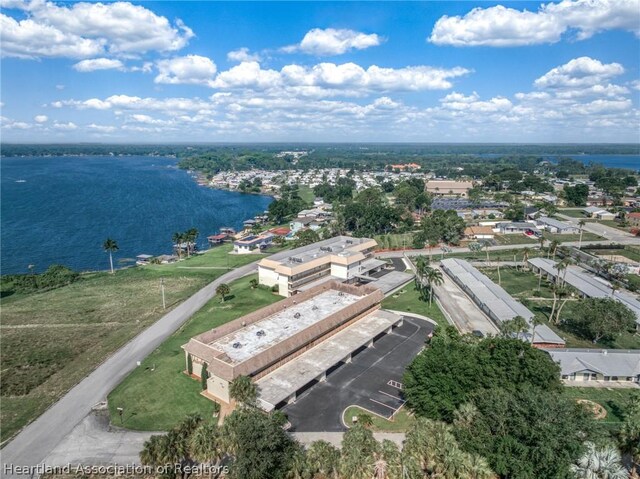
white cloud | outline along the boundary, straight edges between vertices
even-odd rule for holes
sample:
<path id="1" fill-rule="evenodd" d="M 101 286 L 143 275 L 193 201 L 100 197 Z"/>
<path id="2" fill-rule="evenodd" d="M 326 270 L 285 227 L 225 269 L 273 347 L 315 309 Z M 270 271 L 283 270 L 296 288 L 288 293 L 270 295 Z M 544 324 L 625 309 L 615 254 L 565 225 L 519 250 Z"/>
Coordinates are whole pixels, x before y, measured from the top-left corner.
<path id="1" fill-rule="evenodd" d="M 535 80 L 534 85 L 539 88 L 565 88 L 588 87 L 600 84 L 616 76 L 620 75 L 625 72 L 623 66 L 617 63 L 604 64 L 597 60 L 589 57 L 581 57 L 571 60 L 565 64 L 554 68 L 542 76 Z"/>
<path id="2" fill-rule="evenodd" d="M 53 128 L 57 130 L 68 131 L 76 130 L 78 127 L 75 123 L 71 122 L 64 123 L 54 122 Z"/>
<path id="3" fill-rule="evenodd" d="M 158 61 L 157 65 L 159 72 L 155 79 L 155 83 L 178 84 L 199 84 L 212 86 L 217 69 L 215 63 L 206 57 L 195 55 L 187 55 L 187 56 Z"/>
<path id="4" fill-rule="evenodd" d="M 577 38 L 581 40 L 588 38 L 600 31 L 614 29 L 630 30 L 640 37 L 640 0 L 563 0 L 558 3 L 543 4 L 537 12 L 508 8 L 501 5 L 485 8 L 475 8 L 463 16 L 443 16 L 436 23 L 429 38 L 431 42 L 440 45 L 467 46 L 487 46 L 500 47 L 530 45 L 559 42 L 563 34 L 573 31 L 577 32 Z"/>
<path id="5" fill-rule="evenodd" d="M 172 113 L 188 111 L 207 111 L 212 108 L 211 103 L 197 98 L 143 98 L 135 96 L 123 95 L 114 95 L 104 99 L 92 98 L 84 101 L 78 100 L 71 100 L 55 101 L 50 104 L 55 108 L 72 107 L 81 110 L 86 109 L 124 111 L 141 110 L 171 112 Z"/>
<path id="6" fill-rule="evenodd" d="M 375 34 L 367 34 L 347 29 L 335 29 L 331 28 L 323 29 L 315 28 L 306 33 L 304 37 L 300 43 L 282 48 L 282 51 L 289 53 L 298 52 L 319 56 L 327 56 L 340 55 L 355 49 L 360 50 L 379 45 L 383 42 L 383 38 Z"/>
<path id="7" fill-rule="evenodd" d="M 97 58 L 93 59 L 89 59 L 83 60 L 73 65 L 74 69 L 79 72 L 92 72 L 98 70 L 103 70 L 114 69 L 122 71 L 125 69 L 124 65 L 121 61 L 116 59 L 102 58 Z"/>
<path id="8" fill-rule="evenodd" d="M 100 133 L 111 133 L 117 130 L 118 129 L 114 126 L 108 125 L 101 125 L 93 123 L 87 125 L 86 128 Z"/>
<path id="9" fill-rule="evenodd" d="M 83 38 L 70 32 L 64 32 L 52 26 L 38 23 L 31 19 L 27 19 L 19 21 L 0 13 L 0 40 L 2 44 L 2 57 L 34 58 L 43 57 L 64 57 L 79 58 L 98 55 L 104 52 L 104 40 Z"/>
<path id="10" fill-rule="evenodd" d="M 1 36 L 3 47 L 3 55 L 26 58 L 57 57 L 85 58 L 107 53 L 126 56 L 151 51 L 174 51 L 183 48 L 194 35 L 191 29 L 178 20 L 172 25 L 167 18 L 160 16 L 141 6 L 121 1 L 106 4 L 81 2 L 60 6 L 48 1 L 33 1 L 21 3 L 22 8 L 27 14 L 28 18 L 18 21 L 6 15 L 1 15 Z"/>
<path id="11" fill-rule="evenodd" d="M 227 53 L 227 60 L 235 62 L 250 62 L 257 61 L 257 62 L 261 61 L 261 56 L 256 53 L 251 53 L 247 47 L 243 47 L 236 50 Z"/>
<path id="12" fill-rule="evenodd" d="M 45 115 L 37 115 L 34 117 L 34 121 L 37 123 L 45 123 L 48 121 L 48 117 Z"/>
<path id="13" fill-rule="evenodd" d="M 451 79 L 468 74 L 470 70 L 460 67 L 445 69 L 423 66 L 414 66 L 396 69 L 372 65 L 366 69 L 354 63 L 337 64 L 331 63 L 321 63 L 311 67 L 296 65 L 286 65 L 280 70 L 264 69 L 256 62 L 245 62 L 219 74 L 213 84 L 214 88 L 227 89 L 242 88 L 260 90 L 279 88 L 296 89 L 300 94 L 303 89 L 313 96 L 321 96 L 341 94 L 356 96 L 372 91 L 416 91 L 452 88 Z"/>

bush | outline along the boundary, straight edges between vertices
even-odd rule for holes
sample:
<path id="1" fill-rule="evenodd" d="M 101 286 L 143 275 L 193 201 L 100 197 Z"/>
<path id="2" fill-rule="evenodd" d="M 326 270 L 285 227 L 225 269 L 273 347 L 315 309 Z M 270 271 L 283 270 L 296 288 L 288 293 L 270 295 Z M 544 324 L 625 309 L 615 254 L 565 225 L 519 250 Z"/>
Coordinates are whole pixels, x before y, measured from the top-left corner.
<path id="1" fill-rule="evenodd" d="M 27 293 L 37 291 L 45 291 L 68 285 L 76 281 L 80 278 L 80 274 L 63 265 L 59 265 L 53 264 L 44 273 L 40 274 L 6 275 L 0 278 L 1 289 L 4 291 L 12 291 L 22 293 Z"/>
<path id="2" fill-rule="evenodd" d="M 273 286 L 272 285 L 271 290 L 272 292 L 277 293 L 279 292 L 279 285 L 277 284 Z"/>

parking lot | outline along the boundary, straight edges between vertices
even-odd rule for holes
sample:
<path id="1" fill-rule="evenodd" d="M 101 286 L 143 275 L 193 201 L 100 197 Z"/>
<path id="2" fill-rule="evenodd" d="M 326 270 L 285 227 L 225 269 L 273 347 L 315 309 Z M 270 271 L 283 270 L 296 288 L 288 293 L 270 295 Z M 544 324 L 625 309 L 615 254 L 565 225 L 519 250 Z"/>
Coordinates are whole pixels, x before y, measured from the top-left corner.
<path id="1" fill-rule="evenodd" d="M 326 381 L 317 383 L 299 395 L 295 403 L 285 406 L 282 410 L 288 417 L 292 425 L 292 431 L 342 431 L 346 429 L 342 422 L 343 410 L 352 405 L 356 405 L 384 417 L 390 418 L 404 403 L 400 388 L 405 367 L 423 347 L 427 336 L 434 329 L 432 325 L 419 319 L 405 317 L 404 324 L 378 339 L 371 348 L 364 348 L 353 358 L 351 363 L 341 365 L 328 374 Z"/>

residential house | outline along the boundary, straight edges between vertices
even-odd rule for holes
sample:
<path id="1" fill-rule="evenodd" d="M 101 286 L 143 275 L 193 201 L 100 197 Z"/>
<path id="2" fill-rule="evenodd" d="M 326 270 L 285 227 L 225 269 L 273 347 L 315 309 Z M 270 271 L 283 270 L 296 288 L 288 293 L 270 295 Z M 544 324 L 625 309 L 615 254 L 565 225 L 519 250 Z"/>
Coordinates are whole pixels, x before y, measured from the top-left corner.
<path id="1" fill-rule="evenodd" d="M 640 383 L 640 350 L 574 349 L 551 349 L 546 351 L 556 363 L 560 365 L 562 379 L 571 383 L 577 383 L 595 381 L 612 382 L 610 381 Z"/>

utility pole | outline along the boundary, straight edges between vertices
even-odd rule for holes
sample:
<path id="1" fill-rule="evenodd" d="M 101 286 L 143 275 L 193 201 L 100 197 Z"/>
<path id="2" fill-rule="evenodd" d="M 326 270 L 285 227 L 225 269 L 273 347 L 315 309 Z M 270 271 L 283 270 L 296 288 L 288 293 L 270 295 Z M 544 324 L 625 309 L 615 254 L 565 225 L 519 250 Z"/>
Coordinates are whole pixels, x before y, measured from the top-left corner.
<path id="1" fill-rule="evenodd" d="M 162 299 L 163 309 L 166 309 L 165 295 L 164 282 L 164 278 L 160 278 L 161 285 Z"/>

